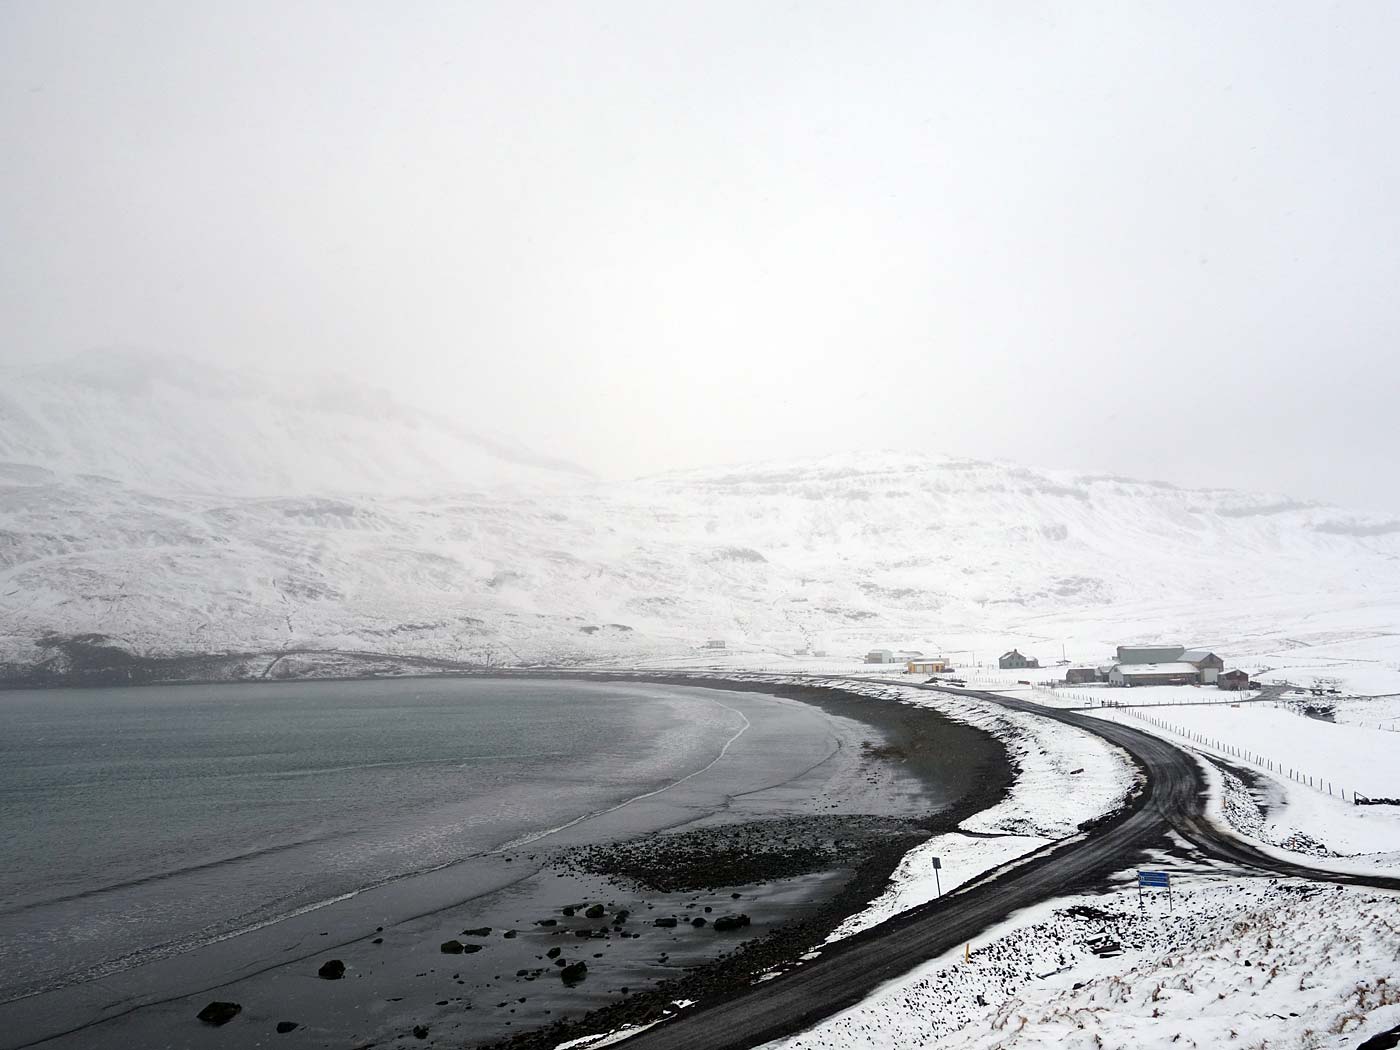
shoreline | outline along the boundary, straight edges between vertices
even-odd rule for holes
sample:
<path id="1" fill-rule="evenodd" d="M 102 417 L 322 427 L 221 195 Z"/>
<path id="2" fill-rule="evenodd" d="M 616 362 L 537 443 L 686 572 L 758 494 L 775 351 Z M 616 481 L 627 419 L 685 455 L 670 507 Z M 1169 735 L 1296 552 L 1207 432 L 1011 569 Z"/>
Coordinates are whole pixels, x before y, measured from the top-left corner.
<path id="1" fill-rule="evenodd" d="M 953 736 L 979 740 L 990 757 L 979 769 L 964 772 L 948 804 L 907 820 L 908 829 L 885 828 L 856 863 L 815 865 L 808 873 L 789 880 L 787 890 L 764 879 L 746 885 L 738 881 L 746 872 L 713 873 L 711 878 L 729 892 L 717 893 L 713 905 L 717 910 L 733 893 L 742 896 L 742 907 L 768 912 L 769 922 L 757 921 L 750 940 L 733 939 L 734 949 L 713 958 L 713 948 L 697 953 L 676 948 L 666 975 L 639 988 L 628 984 L 620 1001 L 601 1001 L 594 995 L 591 1008 L 582 1016 L 570 1015 L 568 1022 L 536 1025 L 507 1036 L 470 1039 L 467 1046 L 509 1045 L 521 1048 L 552 1046 L 567 1039 L 653 1019 L 677 999 L 704 999 L 707 1005 L 719 1002 L 750 983 L 755 972 L 792 959 L 821 941 L 825 931 L 860 909 L 883 890 L 889 875 L 912 845 L 999 801 L 1013 777 L 1011 768 L 1001 744 L 980 731 L 957 725 L 938 713 L 909 705 L 874 699 L 836 688 L 680 674 L 617 671 L 527 670 L 510 673 L 472 672 L 461 677 L 513 679 L 525 678 L 662 685 L 756 694 L 819 709 L 827 718 L 848 719 L 893 745 L 893 750 L 880 747 L 879 763 L 894 766 L 901 777 L 939 785 L 948 779 L 949 754 L 939 748 Z M 180 1033 L 167 1027 L 203 1003 L 186 1010 L 184 1000 L 207 993 L 186 991 L 170 1000 L 134 1004 L 135 1011 L 164 1014 L 167 1024 L 150 1028 L 148 1036 L 174 1040 L 167 1045 L 234 1045 L 190 1035 L 191 1043 L 179 1043 Z M 487 893 L 523 894 L 522 883 L 539 887 L 544 879 L 564 880 L 552 859 L 545 859 L 534 872 L 514 871 L 509 882 Z M 737 829 L 761 824 L 762 809 L 752 813 L 710 814 L 671 826 L 671 831 L 710 824 Z M 580 900 L 615 900 L 626 893 L 615 879 L 594 877 L 592 882 L 566 883 Z M 378 1008 L 378 1020 L 351 1045 L 363 1045 L 373 1032 L 382 1038 L 394 1027 L 404 1036 L 407 1030 L 393 1017 L 412 1007 L 407 1001 L 401 1009 Z M 401 925 L 430 927 L 447 912 L 459 911 L 474 898 L 456 899 L 419 917 L 400 920 Z M 693 902 L 654 894 L 640 906 L 678 909 L 692 906 Z M 838 823 L 821 831 L 828 836 L 842 834 L 831 827 L 854 827 L 861 814 L 845 812 L 831 818 Z M 347 953 L 369 938 L 335 938 L 321 944 Z M 246 972 L 228 982 L 211 984 L 205 992 L 223 999 L 221 989 L 248 979 Z M 314 914 L 298 925 L 306 927 L 298 943 L 305 945 L 313 927 L 324 924 Z M 476 1000 L 476 1015 L 465 1014 L 469 1030 L 479 1029 L 484 1001 Z M 619 949 L 631 948 L 632 933 L 623 941 L 597 945 L 616 956 Z M 372 1005 L 341 993 L 342 1006 L 356 1011 Z M 89 1028 L 83 1035 L 96 1036 L 113 1018 L 96 1018 L 97 1028 Z M 345 910 L 368 914 L 366 901 L 352 902 Z M 305 989 L 299 994 L 311 996 L 327 991 L 325 985 L 313 984 L 314 992 Z M 658 931 L 646 930 L 648 942 L 664 936 Z M 267 970 L 286 970 L 287 963 L 273 962 Z M 455 1045 L 463 1044 L 460 1031 L 451 1036 Z M 522 844 L 512 851 L 519 853 L 533 848 Z M 527 864 L 545 851 L 536 848 Z M 580 820 L 587 822 L 599 815 L 590 813 Z M 526 857 L 504 857 L 505 864 Z M 868 753 L 861 756 L 863 761 L 875 761 Z M 302 1041 L 288 1039 L 285 1045 L 296 1045 Z M 451 1000 L 435 1003 L 439 1007 L 448 1006 Z M 426 962 L 419 958 L 414 964 L 421 968 Z M 349 993 L 349 985 L 334 990 Z M 407 895 L 409 888 L 395 888 Z M 116 1039 L 120 1044 L 130 1033 Z"/>
<path id="2" fill-rule="evenodd" d="M 1004 800 L 1016 774 L 1000 740 L 975 729 L 1000 750 L 1001 768 L 950 806 L 913 822 L 919 825 L 922 833 L 911 841 L 871 851 L 840 891 L 806 921 L 780 929 L 766 938 L 750 942 L 690 974 L 592 1014 L 572 1024 L 518 1034 L 508 1039 L 480 1045 L 481 1050 L 546 1050 L 589 1035 L 601 1038 L 607 1033 L 628 1026 L 639 1029 L 675 1015 L 675 1002 L 702 1002 L 707 1007 L 723 1010 L 724 1001 L 751 986 L 759 975 L 771 969 L 800 963 L 800 955 L 821 947 L 825 935 L 879 896 L 910 848 L 934 835 L 950 832 L 969 817 Z M 803 694 L 801 700 L 819 706 L 858 703 L 913 713 L 912 721 L 924 717 L 956 725 L 933 709 L 868 697 L 839 687 L 801 686 L 712 678 L 715 689 L 742 686 L 749 691 L 791 690 Z"/>

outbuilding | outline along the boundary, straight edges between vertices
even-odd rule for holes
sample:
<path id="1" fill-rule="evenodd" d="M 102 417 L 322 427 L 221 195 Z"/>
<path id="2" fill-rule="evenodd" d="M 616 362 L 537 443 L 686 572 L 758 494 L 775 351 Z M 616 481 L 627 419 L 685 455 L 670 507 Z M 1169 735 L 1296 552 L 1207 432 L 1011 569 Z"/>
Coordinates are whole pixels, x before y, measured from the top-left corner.
<path id="1" fill-rule="evenodd" d="M 1215 680 L 1218 688 L 1224 690 L 1238 691 L 1250 689 L 1251 685 L 1249 673 L 1238 669 L 1219 673 Z"/>
<path id="2" fill-rule="evenodd" d="M 1189 649 L 1184 651 L 1178 660 L 1191 664 L 1197 668 L 1200 681 L 1205 684 L 1213 684 L 1224 667 L 1223 660 L 1217 655 L 1210 651 L 1202 649 Z"/>
<path id="3" fill-rule="evenodd" d="M 912 660 L 907 662 L 906 669 L 907 673 L 916 674 L 932 674 L 941 673 L 947 670 L 947 662 L 941 658 L 932 660 Z"/>
<path id="4" fill-rule="evenodd" d="M 864 663 L 869 664 L 888 664 L 895 663 L 896 659 L 893 652 L 889 650 L 880 649 L 869 651 L 864 658 Z"/>
<path id="5" fill-rule="evenodd" d="M 1182 662 L 1154 663 L 1116 664 L 1109 670 L 1108 683 L 1115 686 L 1175 685 L 1198 684 L 1199 672 L 1194 665 Z"/>
<path id="6" fill-rule="evenodd" d="M 1014 649 L 999 656 L 998 664 L 1000 669 L 1016 669 L 1039 668 L 1039 663 L 1037 659 L 1026 656 Z"/>
<path id="7" fill-rule="evenodd" d="M 1099 674 L 1096 668 L 1089 667 L 1067 668 L 1065 680 L 1067 684 L 1079 684 L 1092 683 L 1099 680 Z"/>

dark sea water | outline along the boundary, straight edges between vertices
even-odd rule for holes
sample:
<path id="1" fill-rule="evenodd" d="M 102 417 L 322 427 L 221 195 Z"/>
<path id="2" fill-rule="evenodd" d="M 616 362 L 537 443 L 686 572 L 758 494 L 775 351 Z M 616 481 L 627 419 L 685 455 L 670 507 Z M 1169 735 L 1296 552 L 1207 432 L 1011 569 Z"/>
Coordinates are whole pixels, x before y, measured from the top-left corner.
<path id="1" fill-rule="evenodd" d="M 253 929 L 372 886 L 513 844 L 672 783 L 712 763 L 745 724 L 743 716 L 700 690 L 657 686 L 457 679 L 0 692 L 0 1002 L 87 979 Z"/>

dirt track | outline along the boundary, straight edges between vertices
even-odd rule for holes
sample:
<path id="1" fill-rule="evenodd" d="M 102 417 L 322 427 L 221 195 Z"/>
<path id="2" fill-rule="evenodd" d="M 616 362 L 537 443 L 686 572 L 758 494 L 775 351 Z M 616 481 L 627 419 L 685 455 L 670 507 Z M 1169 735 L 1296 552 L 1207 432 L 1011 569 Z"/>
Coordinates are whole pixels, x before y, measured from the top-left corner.
<path id="1" fill-rule="evenodd" d="M 1177 746 L 1132 728 L 1070 711 L 1060 711 L 983 692 L 957 690 L 957 695 L 968 695 L 1058 720 L 1096 734 L 1127 750 L 1146 770 L 1147 788 L 1132 809 L 1083 838 L 1044 850 L 995 878 L 968 884 L 955 892 L 826 949 L 819 958 L 777 980 L 755 985 L 738 997 L 699 1007 L 625 1041 L 629 1050 L 738 1050 L 797 1032 L 862 1000 L 880 985 L 903 975 L 922 963 L 967 942 L 1021 908 L 1099 884 L 1107 875 L 1133 866 L 1153 847 L 1169 848 L 1171 831 L 1187 841 L 1199 855 L 1285 876 L 1400 890 L 1400 878 L 1374 878 L 1335 873 L 1278 860 L 1213 827 L 1204 817 L 1205 783 L 1196 761 Z"/>

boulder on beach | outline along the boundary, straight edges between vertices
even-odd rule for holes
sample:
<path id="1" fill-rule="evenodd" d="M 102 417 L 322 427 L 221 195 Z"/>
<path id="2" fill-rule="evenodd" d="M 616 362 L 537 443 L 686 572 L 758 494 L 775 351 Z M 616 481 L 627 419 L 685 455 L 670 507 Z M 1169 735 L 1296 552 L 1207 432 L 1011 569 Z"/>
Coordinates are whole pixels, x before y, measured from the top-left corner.
<path id="1" fill-rule="evenodd" d="M 553 959 L 557 958 L 561 953 L 561 949 L 556 946 L 549 949 L 546 954 L 548 958 Z"/>
<path id="2" fill-rule="evenodd" d="M 486 937 L 491 935 L 492 927 L 477 927 L 463 930 L 461 935 L 465 936 Z"/>
<path id="3" fill-rule="evenodd" d="M 691 926 L 698 928 L 703 927 L 707 924 L 708 920 L 701 916 L 691 919 Z"/>
<path id="4" fill-rule="evenodd" d="M 220 1026 L 233 1019 L 241 1010 L 241 1004 L 232 1002 L 216 1001 L 211 1001 L 197 1014 L 197 1018 L 204 1023 L 214 1026 Z"/>
<path id="5" fill-rule="evenodd" d="M 300 1025 L 296 1022 L 290 1021 L 279 1021 L 276 1026 L 276 1032 L 279 1034 L 287 1034 L 297 1029 Z"/>
<path id="6" fill-rule="evenodd" d="M 567 965 L 560 970 L 560 975 L 565 984 L 575 984 L 581 981 L 586 977 L 587 971 L 586 962 L 579 961 L 574 963 Z"/>
<path id="7" fill-rule="evenodd" d="M 412 1031 L 415 1038 L 422 1040 L 427 1039 L 429 1032 L 429 1027 L 426 1025 L 419 1024 L 421 1025 L 415 1025 Z"/>
<path id="8" fill-rule="evenodd" d="M 331 980 L 337 980 L 342 978 L 346 970 L 346 967 L 342 960 L 332 959 L 322 964 L 318 971 L 318 976 L 324 979 Z"/>
<path id="9" fill-rule="evenodd" d="M 456 939 L 452 939 L 441 943 L 440 948 L 440 952 L 447 954 L 462 954 L 465 949 L 463 943 Z"/>
<path id="10" fill-rule="evenodd" d="M 714 930 L 718 932 L 724 932 L 738 929 L 749 926 L 751 921 L 747 914 L 729 914 L 715 919 L 713 925 Z"/>
<path id="11" fill-rule="evenodd" d="M 592 919 L 602 918 L 605 914 L 605 908 L 600 904 L 595 904 L 587 909 L 584 913 L 585 917 Z"/>
<path id="12" fill-rule="evenodd" d="M 664 928 L 672 928 L 676 927 L 678 923 L 676 917 L 659 917 L 653 921 L 653 926 Z"/>

